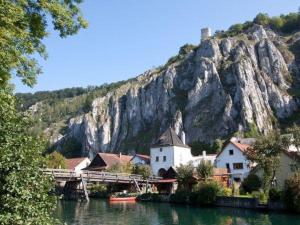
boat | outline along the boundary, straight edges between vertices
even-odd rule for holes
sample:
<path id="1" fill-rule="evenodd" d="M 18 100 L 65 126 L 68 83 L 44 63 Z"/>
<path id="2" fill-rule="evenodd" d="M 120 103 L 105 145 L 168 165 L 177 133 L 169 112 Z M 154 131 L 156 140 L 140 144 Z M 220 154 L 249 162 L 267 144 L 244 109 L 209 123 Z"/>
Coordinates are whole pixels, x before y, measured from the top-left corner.
<path id="1" fill-rule="evenodd" d="M 130 196 L 126 197 L 116 196 L 110 196 L 109 201 L 112 202 L 134 202 L 136 201 L 136 197 L 132 197 Z"/>

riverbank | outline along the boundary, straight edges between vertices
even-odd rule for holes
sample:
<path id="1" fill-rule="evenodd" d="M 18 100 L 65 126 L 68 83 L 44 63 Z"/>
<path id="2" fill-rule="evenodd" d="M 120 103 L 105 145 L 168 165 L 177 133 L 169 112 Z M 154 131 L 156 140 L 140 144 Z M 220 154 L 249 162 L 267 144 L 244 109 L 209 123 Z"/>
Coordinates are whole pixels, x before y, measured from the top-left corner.
<path id="1" fill-rule="evenodd" d="M 152 193 L 149 193 L 138 196 L 137 201 L 144 202 L 165 203 L 169 203 L 193 206 L 203 207 L 207 206 L 214 207 L 224 207 L 242 209 L 248 209 L 262 211 L 266 211 L 287 212 L 286 208 L 282 202 L 273 202 L 271 201 L 266 204 L 260 203 L 259 199 L 255 198 L 247 197 L 221 196 L 217 196 L 215 200 L 210 204 L 200 204 L 191 192 L 190 195 L 186 195 L 181 194 L 174 197 L 176 195 L 169 195 L 169 196 Z"/>

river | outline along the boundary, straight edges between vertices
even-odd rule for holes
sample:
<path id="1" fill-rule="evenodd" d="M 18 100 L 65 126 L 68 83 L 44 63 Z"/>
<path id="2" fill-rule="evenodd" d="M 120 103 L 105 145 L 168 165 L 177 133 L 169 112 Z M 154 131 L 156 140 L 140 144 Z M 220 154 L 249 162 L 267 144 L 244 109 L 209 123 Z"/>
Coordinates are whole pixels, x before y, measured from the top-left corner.
<path id="1" fill-rule="evenodd" d="M 74 201 L 63 201 L 59 202 L 56 212 L 56 217 L 70 225 L 174 225 L 247 225 L 300 225 L 300 216 L 286 214 L 272 213 L 261 213 L 250 210 L 235 209 L 229 208 L 195 208 L 182 205 L 173 205 L 162 203 L 115 203 L 111 204 L 105 200 L 96 200 L 92 199 L 89 203 L 82 203 Z"/>

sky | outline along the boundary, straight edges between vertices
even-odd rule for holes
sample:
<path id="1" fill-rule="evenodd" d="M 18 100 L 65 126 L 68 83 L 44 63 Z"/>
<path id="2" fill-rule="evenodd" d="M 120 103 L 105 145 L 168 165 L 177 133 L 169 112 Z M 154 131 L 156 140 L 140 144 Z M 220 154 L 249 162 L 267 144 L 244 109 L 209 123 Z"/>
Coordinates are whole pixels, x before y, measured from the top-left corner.
<path id="1" fill-rule="evenodd" d="M 38 60 L 43 70 L 43 74 L 38 77 L 38 81 L 34 88 L 30 88 L 22 84 L 18 78 L 13 79 L 17 92 L 31 92 L 49 90 L 55 90 L 70 87 L 85 87 L 89 85 L 99 85 L 128 79 L 134 77 L 150 69 L 164 64 L 171 57 L 177 54 L 180 47 L 187 43 L 196 45 L 200 43 L 200 30 L 204 27 L 211 27 L 212 31 L 226 29 L 233 24 L 253 19 L 260 12 L 267 13 L 272 16 L 298 11 L 300 0 L 197 0 L 85 0 L 81 5 L 82 13 L 89 23 L 88 29 L 80 31 L 77 35 L 62 39 L 49 27 L 50 35 L 44 41 L 49 56 L 47 60 Z"/>

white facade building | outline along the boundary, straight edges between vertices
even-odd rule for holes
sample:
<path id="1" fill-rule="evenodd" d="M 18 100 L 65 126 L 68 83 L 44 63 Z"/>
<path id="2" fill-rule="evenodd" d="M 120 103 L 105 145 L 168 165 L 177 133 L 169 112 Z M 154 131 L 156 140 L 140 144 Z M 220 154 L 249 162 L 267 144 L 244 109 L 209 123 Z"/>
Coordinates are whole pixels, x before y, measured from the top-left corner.
<path id="1" fill-rule="evenodd" d="M 230 173 L 233 180 L 237 182 L 241 181 L 248 176 L 249 173 L 252 167 L 252 166 L 251 162 L 247 159 L 247 157 L 245 153 L 246 149 L 250 147 L 250 145 L 237 142 L 231 140 L 222 150 L 217 156 L 216 161 L 215 159 L 215 164 L 217 168 L 227 168 Z"/>
<path id="2" fill-rule="evenodd" d="M 195 167 L 203 160 L 210 160 L 213 165 L 216 155 L 206 155 L 205 153 L 201 156 L 194 157 L 191 153 L 191 148 L 185 144 L 184 135 L 182 135 L 183 139 L 182 141 L 171 127 L 161 135 L 161 136 L 151 148 L 150 151 L 150 156 L 151 162 L 150 162 L 153 175 L 163 176 L 164 173 L 171 167 L 175 168 L 183 164 L 183 165 L 187 164 L 191 162 Z"/>
<path id="3" fill-rule="evenodd" d="M 149 165 L 150 163 L 150 156 L 147 155 L 135 154 L 133 158 L 131 159 L 131 163 L 135 165 Z"/>

